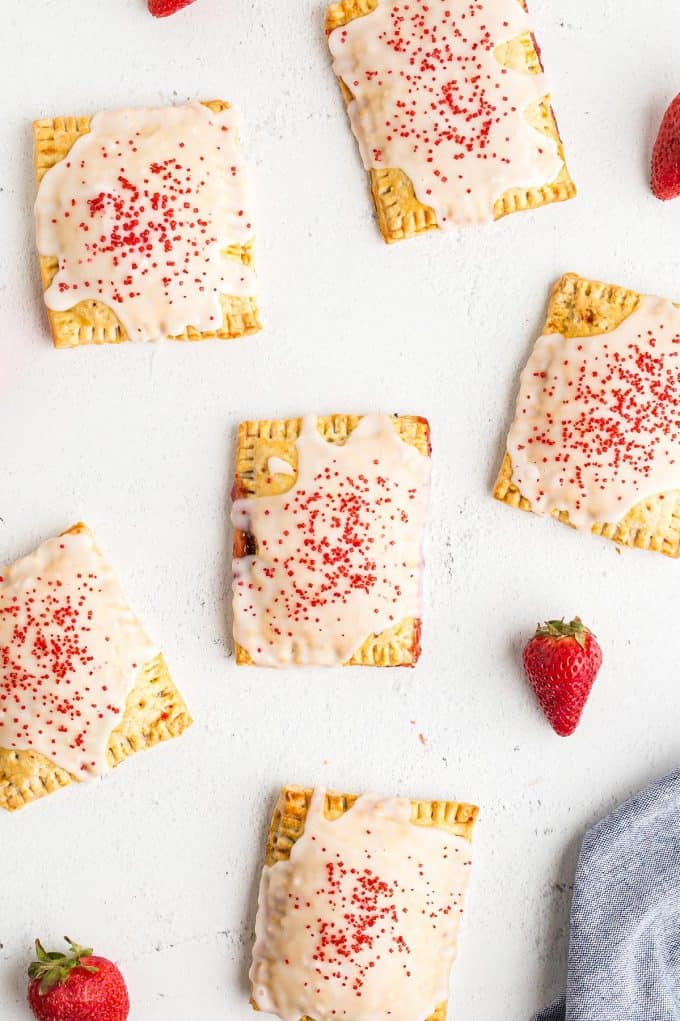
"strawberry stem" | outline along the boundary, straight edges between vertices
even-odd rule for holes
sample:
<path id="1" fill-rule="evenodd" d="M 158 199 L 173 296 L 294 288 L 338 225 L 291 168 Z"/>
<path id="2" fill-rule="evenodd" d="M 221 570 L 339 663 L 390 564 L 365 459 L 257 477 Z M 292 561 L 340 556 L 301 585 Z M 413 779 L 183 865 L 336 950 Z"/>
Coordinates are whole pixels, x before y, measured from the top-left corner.
<path id="1" fill-rule="evenodd" d="M 575 617 L 572 621 L 565 622 L 564 618 L 557 620 L 550 620 L 538 625 L 535 633 L 537 637 L 568 638 L 574 638 L 581 647 L 585 649 L 586 643 L 586 636 L 592 632 L 585 626 L 579 617 Z"/>
<path id="2" fill-rule="evenodd" d="M 70 949 L 69 953 L 53 952 L 46 952 L 39 939 L 35 939 L 35 951 L 37 959 L 29 965 L 28 974 L 31 980 L 39 981 L 39 995 L 44 995 L 56 986 L 64 983 L 75 968 L 81 968 L 91 973 L 95 973 L 99 970 L 94 966 L 83 963 L 83 959 L 91 957 L 93 953 L 92 948 L 86 948 L 72 941 L 68 937 L 64 937 Z"/>

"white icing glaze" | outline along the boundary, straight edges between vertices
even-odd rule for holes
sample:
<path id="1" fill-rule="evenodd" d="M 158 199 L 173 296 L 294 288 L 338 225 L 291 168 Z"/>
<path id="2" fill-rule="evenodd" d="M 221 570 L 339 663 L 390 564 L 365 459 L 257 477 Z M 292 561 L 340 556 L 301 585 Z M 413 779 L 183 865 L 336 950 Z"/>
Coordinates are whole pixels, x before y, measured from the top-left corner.
<path id="1" fill-rule="evenodd" d="M 107 772 L 106 752 L 111 732 L 120 724 L 127 697 L 143 665 L 158 653 L 126 603 L 118 581 L 87 533 L 51 538 L 26 557 L 0 571 L 0 748 L 38 751 L 82 781 Z"/>
<path id="2" fill-rule="evenodd" d="M 256 1006 L 287 1021 L 299 1021 L 305 1014 L 317 1021 L 425 1021 L 448 996 L 449 973 L 454 959 L 470 863 L 470 843 L 433 827 L 416 826 L 410 822 L 411 805 L 407 799 L 381 799 L 368 795 L 360 798 L 348 812 L 331 822 L 323 816 L 324 790 L 315 790 L 302 836 L 293 846 L 289 859 L 264 868 L 261 881 L 251 976 Z"/>
<path id="3" fill-rule="evenodd" d="M 611 332 L 582 339 L 566 339 L 560 334 L 545 335 L 538 340 L 522 374 L 515 418 L 507 440 L 514 481 L 537 513 L 545 514 L 555 509 L 567 511 L 574 526 L 587 529 L 597 522 L 618 523 L 634 505 L 646 497 L 680 487 L 680 311 L 666 300 L 643 296 L 636 310 Z"/>
<path id="4" fill-rule="evenodd" d="M 49 309 L 65 311 L 84 299 L 97 299 L 113 310 L 133 340 L 155 340 L 180 333 L 190 325 L 203 332 L 217 329 L 223 321 L 219 295 L 254 295 L 254 272 L 225 249 L 252 241 L 253 230 L 243 162 L 237 144 L 237 119 L 232 108 L 216 113 L 197 102 L 174 107 L 99 113 L 92 118 L 90 131 L 76 140 L 68 156 L 49 169 L 41 181 L 35 207 L 38 251 L 59 258 L 59 271 L 44 296 Z"/>
<path id="5" fill-rule="evenodd" d="M 234 560 L 234 635 L 257 665 L 338 665 L 347 661 L 371 633 L 379 633 L 421 613 L 422 544 L 429 488 L 430 459 L 400 439 L 389 416 L 365 415 L 344 445 L 329 444 L 318 432 L 316 416 L 307 415 L 297 442 L 298 470 L 294 486 L 282 495 L 235 500 L 231 514 L 234 526 L 255 536 L 259 552 Z"/>
<path id="6" fill-rule="evenodd" d="M 497 47 L 531 30 L 530 20 L 517 0 L 379 0 L 376 10 L 332 31 L 329 40 L 335 71 L 354 95 L 348 112 L 366 169 L 400 168 L 412 182 L 418 200 L 434 209 L 439 227 L 448 228 L 493 220 L 494 203 L 507 189 L 546 185 L 557 177 L 562 165 L 555 141 L 532 128 L 524 117 L 527 105 L 538 103 L 548 92 L 544 75 L 516 72 L 503 67 L 493 52 Z"/>
<path id="7" fill-rule="evenodd" d="M 278 474 L 282 474 L 288 476 L 295 476 L 295 470 L 289 462 L 281 458 L 274 456 L 268 457 L 267 470 L 271 475 Z"/>

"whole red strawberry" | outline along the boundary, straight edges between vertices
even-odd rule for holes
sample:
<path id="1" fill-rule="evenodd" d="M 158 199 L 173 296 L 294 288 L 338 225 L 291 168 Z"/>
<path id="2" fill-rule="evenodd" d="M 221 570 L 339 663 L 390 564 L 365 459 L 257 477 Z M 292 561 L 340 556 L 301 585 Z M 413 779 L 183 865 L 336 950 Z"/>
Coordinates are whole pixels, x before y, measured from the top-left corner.
<path id="1" fill-rule="evenodd" d="M 114 964 L 105 958 L 94 956 L 92 949 L 82 947 L 66 938 L 70 949 L 68 953 L 46 952 L 39 940 L 35 940 L 36 960 L 29 965 L 28 1003 L 38 1021 L 126 1021 L 130 1008 L 128 993 L 122 974 Z"/>
<path id="2" fill-rule="evenodd" d="M 602 651 L 592 632 L 577 617 L 567 623 L 563 620 L 552 620 L 538 626 L 535 635 L 524 648 L 523 661 L 526 676 L 538 699 L 544 713 L 554 730 L 561 736 L 569 736 L 576 729 L 589 694 L 602 662 Z"/>
<path id="3" fill-rule="evenodd" d="M 672 199 L 680 195 L 680 93 L 672 102 L 664 115 L 653 150 L 651 188 L 656 197 L 662 200 Z"/>
<path id="4" fill-rule="evenodd" d="M 166 17 L 173 14 L 194 2 L 194 0 L 148 0 L 148 8 L 151 14 L 155 17 Z"/>

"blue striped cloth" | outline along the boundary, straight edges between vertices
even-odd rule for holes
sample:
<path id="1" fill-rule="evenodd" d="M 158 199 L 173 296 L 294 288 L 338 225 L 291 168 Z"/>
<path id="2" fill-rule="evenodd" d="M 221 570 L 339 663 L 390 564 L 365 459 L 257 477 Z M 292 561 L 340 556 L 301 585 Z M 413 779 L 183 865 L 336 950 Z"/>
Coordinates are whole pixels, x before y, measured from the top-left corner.
<path id="1" fill-rule="evenodd" d="M 656 781 L 614 811 L 585 835 L 577 867 L 571 915 L 566 996 L 536 1016 L 534 1021 L 680 1021 L 680 770 Z"/>

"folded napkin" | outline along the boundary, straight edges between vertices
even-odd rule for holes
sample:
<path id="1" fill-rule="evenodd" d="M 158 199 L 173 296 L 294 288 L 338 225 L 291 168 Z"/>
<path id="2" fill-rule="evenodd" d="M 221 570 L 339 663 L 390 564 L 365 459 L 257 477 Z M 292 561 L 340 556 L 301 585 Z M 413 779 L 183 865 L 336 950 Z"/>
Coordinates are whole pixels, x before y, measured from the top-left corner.
<path id="1" fill-rule="evenodd" d="M 571 914 L 566 996 L 536 1016 L 534 1021 L 680 1021 L 680 769 L 650 785 L 588 831 L 582 845 L 576 873 Z"/>

